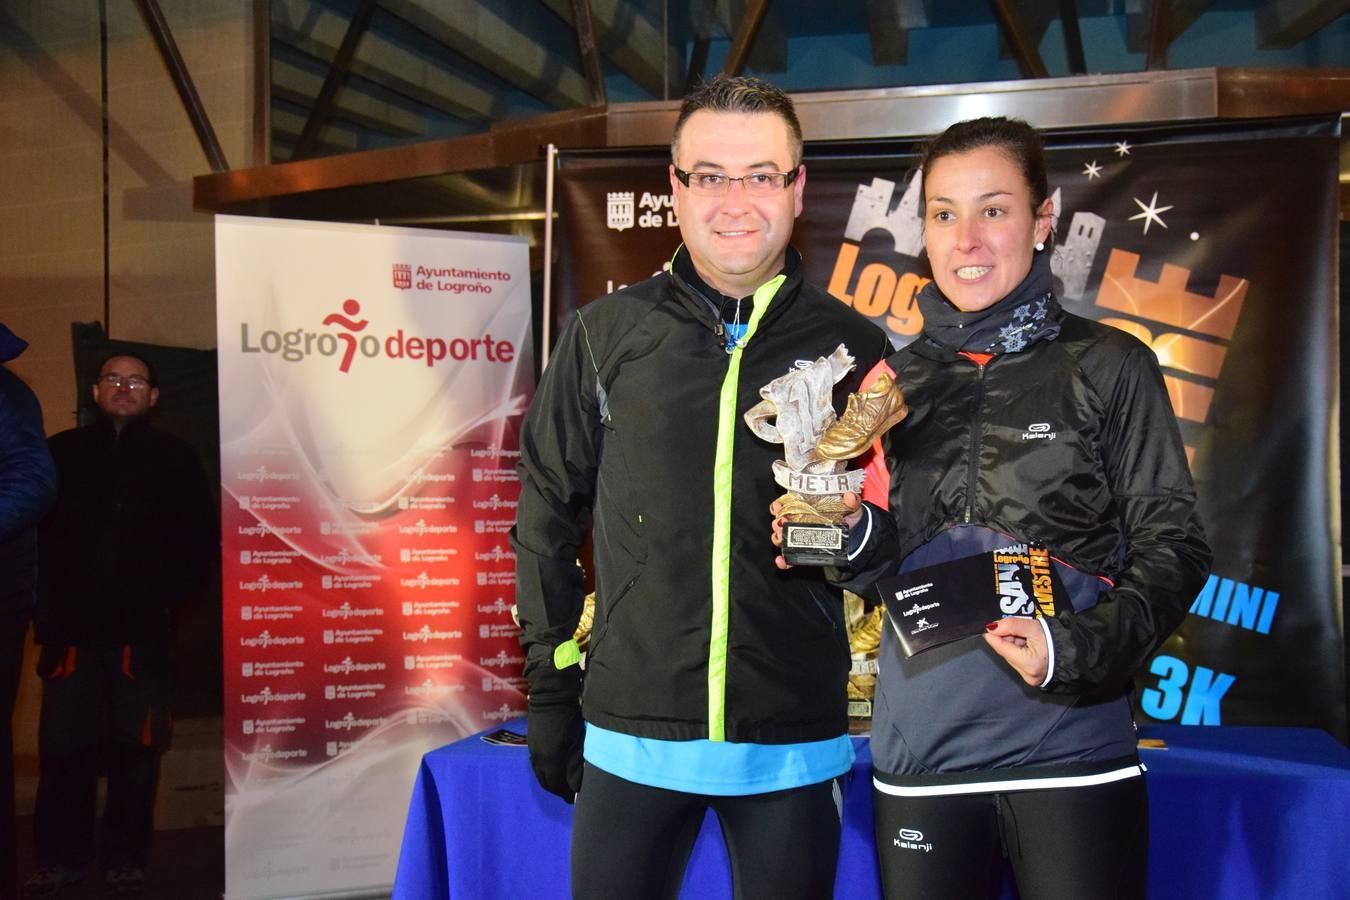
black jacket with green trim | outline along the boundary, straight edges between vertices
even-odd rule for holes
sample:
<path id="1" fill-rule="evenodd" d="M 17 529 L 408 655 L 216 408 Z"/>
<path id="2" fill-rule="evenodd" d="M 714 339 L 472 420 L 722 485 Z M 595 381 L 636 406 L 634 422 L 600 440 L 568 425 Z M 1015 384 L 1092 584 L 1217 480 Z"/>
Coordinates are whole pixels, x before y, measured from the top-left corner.
<path id="1" fill-rule="evenodd" d="M 797 366 L 827 356 L 844 343 L 857 365 L 835 388 L 836 412 L 869 369 L 892 350 L 885 332 L 825 292 L 802 281 L 799 266 L 791 266 L 774 294 L 771 281 L 756 296 L 773 295 L 742 348 L 728 354 L 716 309 L 679 275 L 679 256 L 672 270 L 590 303 L 572 317 L 555 348 L 522 428 L 518 519 L 511 538 L 517 555 L 517 599 L 531 692 L 553 697 L 576 689 L 575 669 L 558 669 L 554 650 L 571 639 L 584 604 L 578 553 L 592 520 L 597 608 L 587 656 L 582 705 L 585 718 L 597 726 L 637 736 L 671 740 L 706 739 L 775 744 L 827 739 L 845 733 L 849 651 L 840 595 L 815 569 L 777 570 L 767 507 L 780 493 L 770 467 L 783 448 L 754 437 L 741 416 L 760 400 L 759 388 Z M 717 471 L 719 445 L 726 465 Z"/>

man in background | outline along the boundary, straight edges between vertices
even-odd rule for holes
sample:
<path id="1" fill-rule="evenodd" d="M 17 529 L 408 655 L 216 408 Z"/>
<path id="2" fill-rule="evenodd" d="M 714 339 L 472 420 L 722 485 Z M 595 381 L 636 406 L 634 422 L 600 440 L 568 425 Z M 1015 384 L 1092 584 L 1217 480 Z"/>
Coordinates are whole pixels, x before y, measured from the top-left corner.
<path id="1" fill-rule="evenodd" d="M 0 853 L 0 897 L 14 897 L 17 887 L 12 718 L 20 679 L 25 637 L 35 597 L 37 557 L 37 524 L 56 497 L 56 475 L 46 442 L 40 405 L 28 386 L 4 366 L 25 350 L 28 344 L 0 323 L 0 717 Z"/>
<path id="2" fill-rule="evenodd" d="M 24 886 L 28 896 L 51 896 L 82 877 L 94 854 L 96 788 L 102 756 L 108 777 L 100 856 L 105 892 L 131 895 L 144 891 L 161 755 L 169 746 L 174 609 L 200 589 L 213 548 L 214 506 L 199 459 L 186 443 L 150 425 L 147 418 L 161 396 L 149 361 L 128 353 L 105 359 L 91 391 L 100 415 L 96 423 L 57 434 L 49 441 L 60 483 L 56 505 L 39 530 L 39 599 L 35 621 L 43 694 L 39 735 L 40 774 L 35 814 L 35 848 L 39 868 Z"/>

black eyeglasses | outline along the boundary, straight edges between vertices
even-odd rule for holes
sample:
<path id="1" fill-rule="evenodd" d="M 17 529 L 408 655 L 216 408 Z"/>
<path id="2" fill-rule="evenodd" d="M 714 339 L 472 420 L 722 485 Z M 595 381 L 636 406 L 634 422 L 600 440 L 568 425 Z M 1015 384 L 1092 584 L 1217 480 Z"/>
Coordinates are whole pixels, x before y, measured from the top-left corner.
<path id="1" fill-rule="evenodd" d="M 677 167 L 673 167 L 678 180 L 692 191 L 703 195 L 718 196 L 728 194 L 733 182 L 740 182 L 744 191 L 749 195 L 768 196 L 777 193 L 795 181 L 801 170 L 799 166 L 790 173 L 778 172 L 752 172 L 742 176 L 733 177 L 721 172 L 688 172 Z"/>
<path id="2" fill-rule="evenodd" d="M 99 377 L 99 383 L 111 388 L 119 388 L 124 385 L 130 390 L 143 390 L 149 387 L 148 379 L 138 375 L 124 376 L 118 374 L 110 373 Z"/>

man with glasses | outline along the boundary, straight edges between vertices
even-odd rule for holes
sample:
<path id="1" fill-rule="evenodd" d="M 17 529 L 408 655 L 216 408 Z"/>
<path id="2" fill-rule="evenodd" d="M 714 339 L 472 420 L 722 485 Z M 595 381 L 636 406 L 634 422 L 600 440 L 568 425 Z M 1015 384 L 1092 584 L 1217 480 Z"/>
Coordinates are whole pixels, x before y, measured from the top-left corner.
<path id="1" fill-rule="evenodd" d="M 171 652 L 174 608 L 200 589 L 214 545 L 214 506 L 200 462 L 188 444 L 149 424 L 149 414 L 161 395 L 150 363 L 138 356 L 120 353 L 105 360 L 91 389 L 100 420 L 56 435 L 49 441 L 58 476 L 58 502 L 39 529 L 39 600 L 34 621 L 43 691 L 39 731 L 39 782 L 35 813 L 35 849 L 39 868 L 25 884 L 25 896 L 52 896 L 81 878 L 94 855 L 95 797 L 101 759 L 106 764 L 108 781 L 99 857 L 106 893 L 135 894 L 144 890 L 160 761 L 170 739 Z"/>
<path id="2" fill-rule="evenodd" d="M 730 855 L 736 896 L 831 897 L 840 833 L 840 778 L 852 765 L 845 704 L 849 654 L 840 595 L 825 586 L 818 570 L 779 571 L 763 523 L 779 490 L 770 469 L 783 450 L 753 436 L 741 417 L 760 400 L 759 387 L 846 345 L 858 366 L 837 388 L 835 408 L 891 346 L 883 331 L 803 278 L 800 254 L 787 246 L 806 183 L 800 128 L 790 98 L 756 78 L 718 76 L 686 97 L 675 127 L 669 173 L 683 241 L 667 272 L 581 307 L 562 334 L 522 427 L 518 521 L 511 535 L 517 555 L 517 597 L 529 685 L 528 740 L 532 765 L 542 787 L 575 804 L 570 883 L 574 897 L 675 897 L 696 835 L 709 808 L 719 817 Z M 575 632 L 583 607 L 582 575 L 576 561 L 589 524 L 593 530 L 597 606 L 583 673 Z"/>

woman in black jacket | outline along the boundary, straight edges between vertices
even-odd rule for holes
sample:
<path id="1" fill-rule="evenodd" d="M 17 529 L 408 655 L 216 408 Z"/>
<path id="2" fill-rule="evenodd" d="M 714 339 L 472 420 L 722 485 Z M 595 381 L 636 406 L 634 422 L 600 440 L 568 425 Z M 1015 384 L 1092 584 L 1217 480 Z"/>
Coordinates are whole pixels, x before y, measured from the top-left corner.
<path id="1" fill-rule="evenodd" d="M 883 639 L 872 736 L 878 853 L 887 897 L 979 897 L 997 892 L 1001 856 L 1010 859 L 1022 898 L 1143 897 L 1146 883 L 1147 801 L 1130 705 L 1131 677 L 1183 618 L 1210 565 L 1180 435 L 1156 359 L 1145 345 L 1124 332 L 1062 311 L 1053 294 L 1050 269 L 1052 214 L 1041 141 L 1025 122 L 988 117 L 955 124 L 930 144 L 922 164 L 925 248 L 934 279 L 918 296 L 925 329 L 915 341 L 876 367 L 901 385 L 911 413 L 882 438 L 870 464 L 849 567 L 832 573 L 834 580 L 858 592 L 872 591 L 880 579 L 998 550 L 1044 544 L 1052 557 L 1058 596 L 1051 605 L 1025 607 L 988 624 L 983 639 L 956 640 L 907 658 L 889 626 Z"/>

